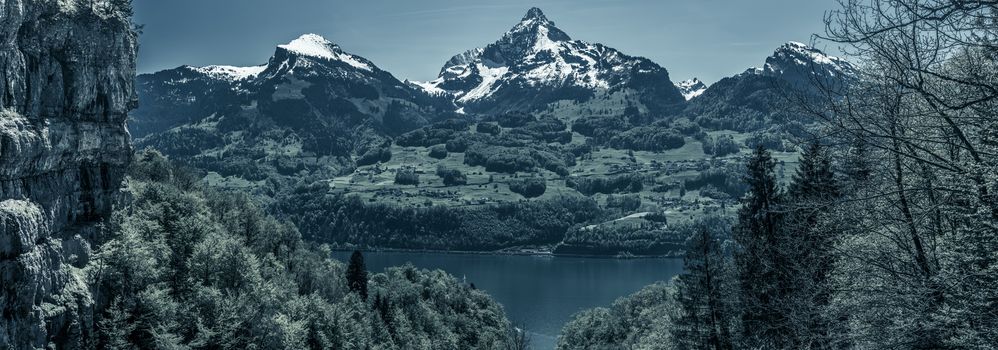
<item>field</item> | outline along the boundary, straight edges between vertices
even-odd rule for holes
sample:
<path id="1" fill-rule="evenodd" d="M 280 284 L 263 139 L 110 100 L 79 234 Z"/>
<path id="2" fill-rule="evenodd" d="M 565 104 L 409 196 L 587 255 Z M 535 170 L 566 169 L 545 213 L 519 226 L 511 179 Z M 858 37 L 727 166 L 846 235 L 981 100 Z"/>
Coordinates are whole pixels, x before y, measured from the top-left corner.
<path id="1" fill-rule="evenodd" d="M 388 162 L 358 167 L 353 173 L 328 180 L 329 192 L 356 195 L 368 202 L 390 203 L 409 207 L 432 206 L 475 206 L 504 202 L 529 200 L 509 189 L 509 182 L 528 177 L 541 177 L 546 180 L 547 188 L 543 195 L 532 200 L 540 200 L 563 196 L 580 196 L 580 192 L 566 185 L 567 178 L 550 171 L 541 169 L 531 173 L 512 174 L 486 171 L 483 166 L 469 166 L 464 163 L 465 154 L 449 152 L 443 160 L 429 157 L 429 147 L 406 147 L 391 145 L 392 158 Z M 665 213 L 670 220 L 687 219 L 711 212 L 733 213 L 737 205 L 737 199 L 716 199 L 700 195 L 700 190 L 689 190 L 680 198 L 684 181 L 694 179 L 707 168 L 741 163 L 751 151 L 743 147 L 740 153 L 715 159 L 704 153 L 700 141 L 687 137 L 685 145 L 681 148 L 660 152 L 619 150 L 603 147 L 597 149 L 570 168 L 570 177 L 604 178 L 622 174 L 643 174 L 650 180 L 640 192 L 635 193 L 641 200 L 641 206 L 626 215 L 655 212 Z M 777 152 L 773 155 L 779 162 L 778 171 L 785 182 L 797 161 L 797 153 Z M 436 172 L 441 167 L 460 170 L 467 178 L 467 184 L 446 186 Z M 395 173 L 406 168 L 414 170 L 419 178 L 419 185 L 401 185 L 395 183 Z M 714 131 L 707 133 L 712 137 L 730 135 L 741 144 L 748 135 L 730 131 Z M 645 221 L 638 216 L 606 223 L 616 225 Z M 592 197 L 602 204 L 606 204 L 608 195 L 595 193 Z M 572 143 L 582 143 L 586 138 L 574 132 Z"/>
<path id="2" fill-rule="evenodd" d="M 537 115 L 507 115 L 469 120 L 447 119 L 392 137 L 365 135 L 368 142 L 358 145 L 350 158 L 316 157 L 305 149 L 303 140 L 272 135 L 269 142 L 254 142 L 255 148 L 224 146 L 204 159 L 228 159 L 218 171 L 208 170 L 205 180 L 213 186 L 246 190 L 259 194 L 275 211 L 297 223 L 304 236 L 339 247 L 527 252 L 548 252 L 572 255 L 680 255 L 686 236 L 683 223 L 711 216 L 733 217 L 746 190 L 741 180 L 753 135 L 726 130 L 709 131 L 688 122 L 632 121 L 620 116 L 599 115 L 573 118 L 553 113 Z M 778 179 L 787 183 L 799 157 L 795 152 L 773 152 Z M 723 157 L 705 153 L 704 143 L 712 144 L 715 152 L 726 139 Z"/>

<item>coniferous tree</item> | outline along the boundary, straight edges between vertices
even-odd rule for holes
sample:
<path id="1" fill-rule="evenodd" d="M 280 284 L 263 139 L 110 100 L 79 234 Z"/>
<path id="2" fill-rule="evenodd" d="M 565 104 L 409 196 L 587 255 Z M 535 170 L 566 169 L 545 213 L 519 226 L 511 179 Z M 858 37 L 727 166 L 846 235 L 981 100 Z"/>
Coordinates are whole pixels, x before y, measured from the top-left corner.
<path id="1" fill-rule="evenodd" d="M 99 348 L 112 350 L 131 349 L 135 347 L 129 342 L 129 337 L 134 330 L 135 324 L 129 320 L 129 313 L 121 307 L 120 297 L 115 300 L 106 310 L 105 313 L 97 323 Z"/>
<path id="2" fill-rule="evenodd" d="M 832 324 L 825 311 L 831 299 L 829 279 L 834 264 L 833 247 L 835 243 L 834 230 L 819 222 L 841 193 L 826 150 L 819 142 L 812 142 L 805 149 L 787 192 L 786 219 L 782 227 L 786 232 L 777 248 L 780 256 L 790 257 L 778 268 L 793 288 L 787 292 L 782 304 L 787 312 L 793 314 L 792 319 L 799 321 L 796 328 L 794 348 L 820 348 L 829 343 L 829 331 Z"/>
<path id="3" fill-rule="evenodd" d="M 705 224 L 700 224 L 694 234 L 689 238 L 684 263 L 686 272 L 678 277 L 676 281 L 677 292 L 676 296 L 681 314 L 671 329 L 678 349 L 707 349 L 720 350 L 733 348 L 730 327 L 731 311 L 726 297 L 731 292 L 727 286 L 726 262 L 721 252 L 720 246 Z"/>
<path id="4" fill-rule="evenodd" d="M 749 191 L 742 201 L 743 205 L 738 214 L 738 222 L 734 229 L 733 236 L 739 247 L 734 256 L 739 279 L 743 345 L 749 347 L 786 348 L 789 344 L 787 337 L 790 333 L 783 317 L 779 303 L 789 286 L 781 277 L 780 273 L 777 269 L 783 261 L 775 247 L 779 245 L 782 216 L 780 210 L 781 194 L 776 181 L 775 162 L 769 151 L 760 145 L 754 151 L 746 166 L 747 173 L 744 180 L 749 187 Z"/>
<path id="5" fill-rule="evenodd" d="M 817 142 L 811 142 L 801 155 L 800 163 L 788 189 L 788 194 L 793 200 L 816 201 L 825 201 L 838 196 L 839 190 L 831 167 L 831 163 L 823 146 Z M 855 170 L 859 172 L 864 172 L 860 169 Z"/>
<path id="6" fill-rule="evenodd" d="M 359 294 L 363 300 L 367 300 L 368 294 L 368 278 L 363 256 L 360 251 L 354 251 L 351 256 L 348 267 L 346 271 L 346 278 L 350 292 L 351 291 Z"/>

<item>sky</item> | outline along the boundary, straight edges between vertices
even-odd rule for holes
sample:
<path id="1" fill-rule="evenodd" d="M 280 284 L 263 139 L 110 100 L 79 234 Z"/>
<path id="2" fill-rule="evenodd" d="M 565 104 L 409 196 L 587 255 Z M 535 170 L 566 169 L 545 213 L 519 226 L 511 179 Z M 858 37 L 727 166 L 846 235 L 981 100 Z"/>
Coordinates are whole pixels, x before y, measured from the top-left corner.
<path id="1" fill-rule="evenodd" d="M 695 77 L 709 83 L 761 64 L 778 46 L 788 41 L 812 42 L 812 35 L 824 31 L 823 15 L 838 6 L 835 0 L 554 0 L 536 1 L 508 0 L 501 1 L 457 0 L 369 0 L 359 1 L 323 0 L 134 0 L 135 22 L 144 26 L 140 38 L 139 73 L 148 73 L 184 65 L 204 66 L 214 64 L 248 66 L 266 63 L 278 44 L 286 43 L 305 33 L 316 33 L 337 44 L 345 51 L 367 58 L 399 79 L 432 80 L 446 61 L 453 55 L 494 42 L 519 21 L 530 7 L 540 7 L 547 17 L 574 39 L 601 43 L 629 55 L 646 57 L 668 69 L 673 82 Z M 816 47 L 834 53 L 836 47 L 818 42 Z"/>

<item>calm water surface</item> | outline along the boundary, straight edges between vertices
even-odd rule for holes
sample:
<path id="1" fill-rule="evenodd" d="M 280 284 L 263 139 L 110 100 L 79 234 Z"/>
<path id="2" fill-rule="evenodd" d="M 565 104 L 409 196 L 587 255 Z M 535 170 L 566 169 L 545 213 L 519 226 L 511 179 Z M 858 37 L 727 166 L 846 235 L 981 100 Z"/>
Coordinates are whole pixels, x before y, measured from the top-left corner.
<path id="1" fill-rule="evenodd" d="M 668 280 L 682 271 L 682 259 L 633 259 L 629 260 L 538 256 L 458 254 L 393 252 L 365 252 L 365 263 L 370 271 L 381 272 L 387 267 L 402 265 L 409 262 L 420 268 L 431 269 L 441 269 L 486 291 L 503 306 L 508 317 L 532 334 L 532 343 L 536 349 L 553 349 L 561 328 L 576 312 L 598 306 L 608 306 L 617 298 L 628 295 L 656 281 Z M 351 252 L 336 252 L 335 257 L 346 262 Z"/>

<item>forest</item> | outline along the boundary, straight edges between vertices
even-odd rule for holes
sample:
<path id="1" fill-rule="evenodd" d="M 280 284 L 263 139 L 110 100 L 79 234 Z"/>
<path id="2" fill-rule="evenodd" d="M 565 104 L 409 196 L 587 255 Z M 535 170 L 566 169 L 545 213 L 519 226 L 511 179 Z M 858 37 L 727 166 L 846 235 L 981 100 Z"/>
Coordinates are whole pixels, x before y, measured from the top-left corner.
<path id="1" fill-rule="evenodd" d="M 274 203 L 274 210 L 278 215 L 296 223 L 307 240 L 322 242 L 388 248 L 447 250 L 503 249 L 512 246 L 559 242 L 571 226 L 600 218 L 609 217 L 610 213 L 589 198 L 578 196 L 565 196 L 547 200 L 502 203 L 482 206 L 458 207 L 436 206 L 413 208 L 384 203 L 367 203 L 354 196 L 320 193 L 312 189 L 304 188 Z M 527 197 L 543 193 L 544 183 L 540 180 L 524 179 L 514 184 L 517 191 Z"/>
<path id="2" fill-rule="evenodd" d="M 559 349 L 992 349 L 998 339 L 998 166 L 998 2 L 950 0 L 843 0 L 840 8 L 827 13 L 823 40 L 840 45 L 858 67 L 859 80 L 847 86 L 817 84 L 823 98 L 800 98 L 791 93 L 783 94 L 786 102 L 820 123 L 821 132 L 803 144 L 800 162 L 789 183 L 779 183 L 769 141 L 759 139 L 740 179 L 746 187 L 737 216 L 731 225 L 695 223 L 685 242 L 685 272 L 673 280 L 651 286 L 608 307 L 581 312 L 561 331 Z"/>
<path id="3" fill-rule="evenodd" d="M 94 252 L 93 261 L 81 274 L 88 287 L 98 291 L 93 324 L 79 322 L 68 339 L 79 339 L 78 348 L 119 349 L 219 349 L 246 348 L 281 349 L 472 349 L 526 349 L 526 337 L 508 322 L 501 306 L 483 292 L 441 271 L 422 270 L 410 265 L 391 268 L 379 273 L 366 271 L 362 253 L 356 251 L 348 264 L 332 259 L 330 247 L 305 242 L 295 226 L 267 215 L 247 194 L 219 192 L 203 186 L 192 171 L 171 162 L 154 150 L 140 152 L 129 170 L 126 188 L 127 210 L 118 210 L 101 230 L 102 241 Z"/>

